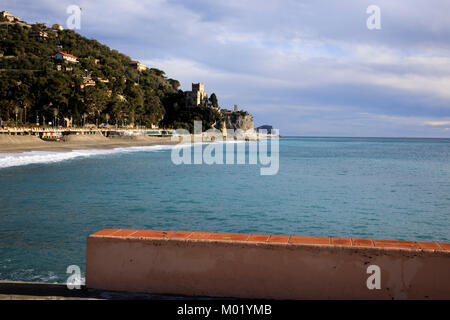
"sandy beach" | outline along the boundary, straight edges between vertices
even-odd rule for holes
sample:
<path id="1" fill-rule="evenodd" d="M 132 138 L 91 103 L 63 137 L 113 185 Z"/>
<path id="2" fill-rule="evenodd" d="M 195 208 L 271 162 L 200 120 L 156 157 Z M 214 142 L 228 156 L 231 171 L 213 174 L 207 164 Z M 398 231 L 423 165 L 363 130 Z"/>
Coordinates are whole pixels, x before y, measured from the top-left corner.
<path id="1" fill-rule="evenodd" d="M 0 153 L 18 153 L 34 151 L 41 151 L 64 152 L 75 150 L 90 149 L 112 149 L 120 147 L 139 146 L 166 145 L 171 145 L 179 143 L 177 142 L 171 141 L 171 137 L 136 136 L 124 136 L 111 138 L 107 138 L 100 134 L 96 134 L 94 135 L 73 135 L 67 136 L 61 141 L 45 141 L 35 136 L 26 136 L 0 135 Z"/>

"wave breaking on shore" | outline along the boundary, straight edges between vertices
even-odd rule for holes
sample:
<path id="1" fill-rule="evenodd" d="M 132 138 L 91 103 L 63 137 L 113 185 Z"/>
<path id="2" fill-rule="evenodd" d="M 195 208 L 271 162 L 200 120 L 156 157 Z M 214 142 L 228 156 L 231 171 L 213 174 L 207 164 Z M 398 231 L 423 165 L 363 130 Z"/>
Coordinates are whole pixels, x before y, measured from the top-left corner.
<path id="1" fill-rule="evenodd" d="M 121 147 L 106 149 L 85 149 L 65 151 L 33 151 L 18 153 L 0 153 L 0 169 L 12 167 L 23 166 L 33 164 L 39 164 L 54 163 L 81 158 L 96 156 L 110 155 L 123 153 L 142 152 L 148 152 L 166 150 L 170 150 L 178 148 L 189 148 L 196 144 L 206 144 L 206 142 L 197 142 L 193 143 L 188 143 L 165 145 L 166 144 L 146 146 L 137 146 Z M 214 143 L 222 143 L 226 144 L 230 143 L 234 144 L 241 143 L 246 143 L 243 141 L 225 141 L 221 142 L 211 142 Z"/>
<path id="2" fill-rule="evenodd" d="M 142 146 L 122 147 L 111 149 L 94 149 L 74 150 L 63 152 L 35 151 L 11 154 L 0 154 L 0 169 L 5 168 L 35 164 L 53 163 L 70 160 L 78 158 L 83 158 L 95 156 L 109 155 L 122 153 L 139 152 L 146 152 L 164 150 L 169 150 L 173 148 L 180 147 L 180 145 L 154 145 L 152 146 Z"/>

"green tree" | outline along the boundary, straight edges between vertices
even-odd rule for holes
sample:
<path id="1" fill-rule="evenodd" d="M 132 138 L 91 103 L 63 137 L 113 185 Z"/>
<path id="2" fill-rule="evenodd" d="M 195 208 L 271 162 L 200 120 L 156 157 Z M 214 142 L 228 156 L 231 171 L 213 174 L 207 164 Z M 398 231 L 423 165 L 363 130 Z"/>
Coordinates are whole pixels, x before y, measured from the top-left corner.
<path id="1" fill-rule="evenodd" d="M 171 79 L 169 79 L 167 80 L 171 87 L 175 90 L 179 90 L 180 85 L 181 85 L 179 81 L 177 80 Z"/>
<path id="2" fill-rule="evenodd" d="M 209 99 L 210 105 L 213 107 L 218 108 L 219 106 L 218 100 L 216 94 L 214 93 L 212 93 Z"/>

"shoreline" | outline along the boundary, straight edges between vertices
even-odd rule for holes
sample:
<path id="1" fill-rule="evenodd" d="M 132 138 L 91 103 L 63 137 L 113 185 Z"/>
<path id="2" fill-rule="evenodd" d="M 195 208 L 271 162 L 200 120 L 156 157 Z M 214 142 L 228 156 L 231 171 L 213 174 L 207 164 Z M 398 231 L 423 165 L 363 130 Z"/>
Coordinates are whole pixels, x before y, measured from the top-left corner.
<path id="1" fill-rule="evenodd" d="M 96 136 L 94 139 L 90 139 L 90 141 L 75 140 L 71 141 L 44 141 L 40 139 L 35 141 L 15 141 L 12 143 L 3 143 L 0 140 L 0 154 L 16 154 L 35 151 L 48 152 L 68 152 L 78 150 L 86 150 L 90 149 L 94 150 L 111 149 L 124 147 L 145 146 L 168 145 L 174 145 L 180 143 L 177 141 L 172 141 L 170 137 L 144 137 L 141 139 L 108 138 Z"/>
<path id="2" fill-rule="evenodd" d="M 68 152 L 78 150 L 97 150 L 112 149 L 124 147 L 159 146 L 175 145 L 186 142 L 186 138 L 179 137 L 176 141 L 172 141 L 172 136 L 136 136 L 106 137 L 100 134 L 94 134 L 92 135 L 69 135 L 59 141 L 45 141 L 35 136 L 24 136 L 0 135 L 0 154 L 17 154 L 36 151 L 47 152 Z M 252 138 L 242 137 L 234 140 L 235 141 L 258 141 L 258 138 Z M 210 137 L 204 136 L 199 139 L 204 143 L 210 143 L 215 141 Z M 193 143 L 198 142 L 198 137 L 191 134 L 190 141 Z M 230 139 L 222 141 L 233 141 Z"/>

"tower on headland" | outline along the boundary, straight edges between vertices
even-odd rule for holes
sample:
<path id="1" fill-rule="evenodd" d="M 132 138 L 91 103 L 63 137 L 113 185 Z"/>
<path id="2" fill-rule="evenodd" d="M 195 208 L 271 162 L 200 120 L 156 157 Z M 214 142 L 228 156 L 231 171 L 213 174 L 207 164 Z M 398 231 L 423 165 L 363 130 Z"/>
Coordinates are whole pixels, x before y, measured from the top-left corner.
<path id="1" fill-rule="evenodd" d="M 186 91 L 185 93 L 187 106 L 192 107 L 203 106 L 207 106 L 208 102 L 208 96 L 204 89 L 204 84 L 202 83 L 192 83 L 192 91 Z"/>
<path id="2" fill-rule="evenodd" d="M 192 91 L 195 92 L 205 92 L 204 89 L 204 84 L 202 83 L 192 83 Z"/>

